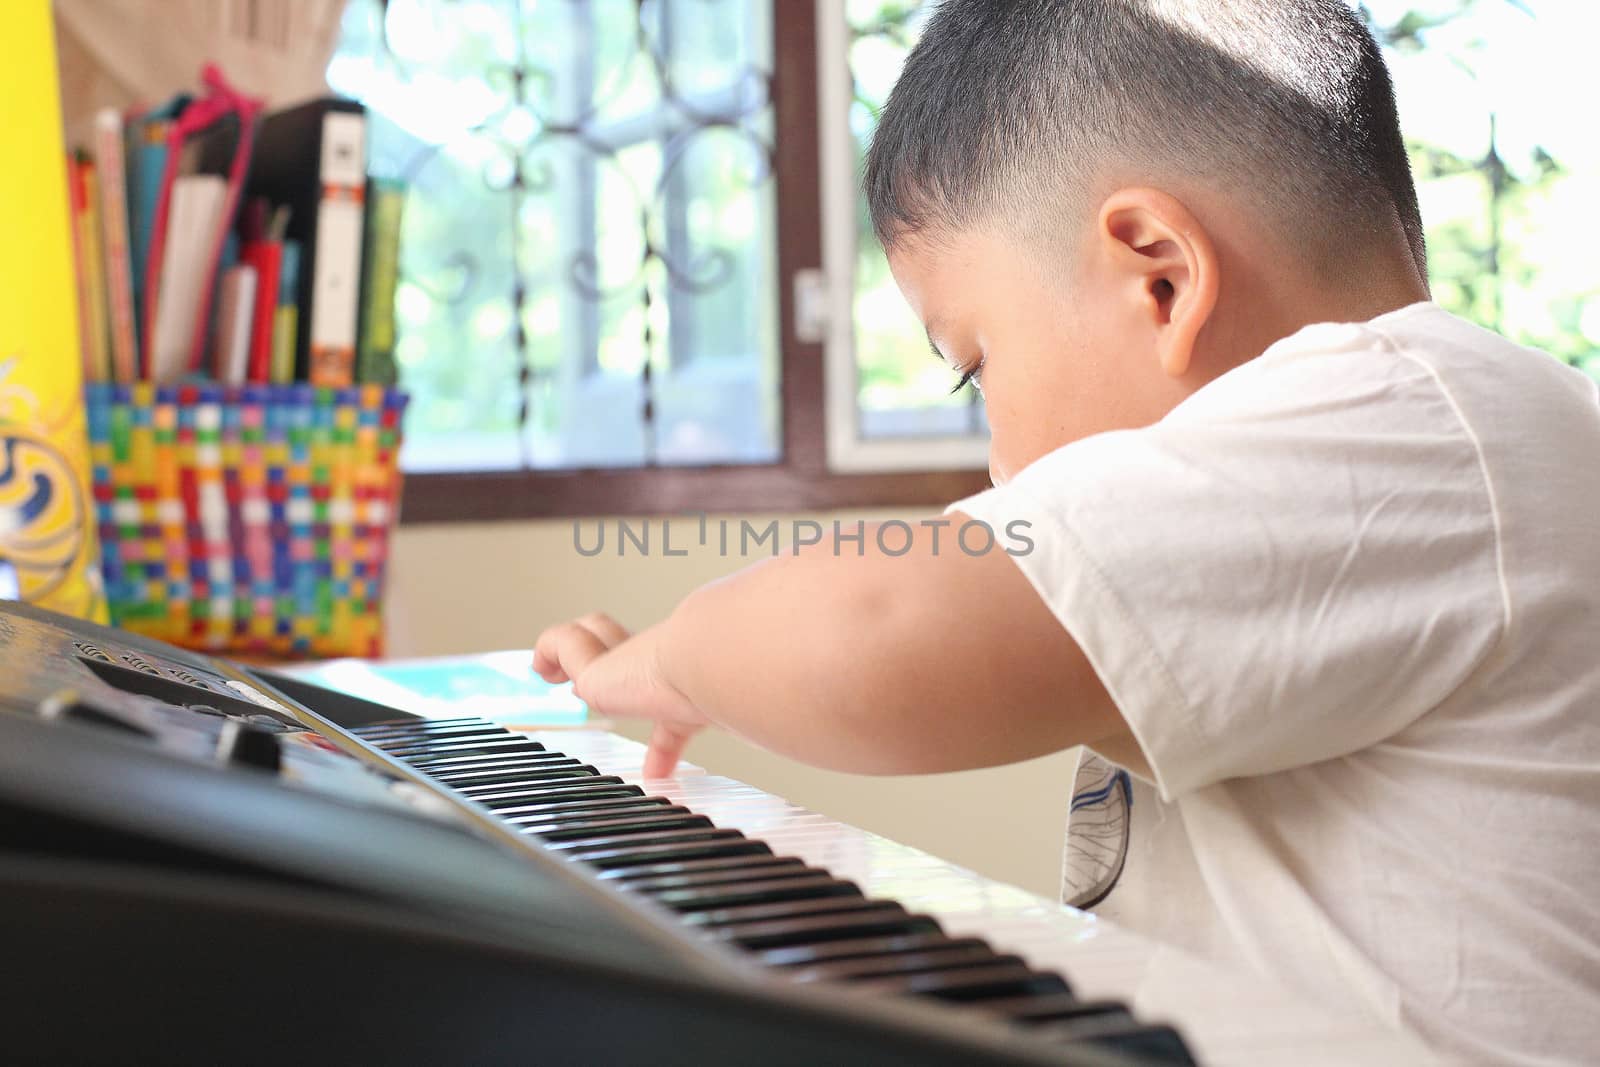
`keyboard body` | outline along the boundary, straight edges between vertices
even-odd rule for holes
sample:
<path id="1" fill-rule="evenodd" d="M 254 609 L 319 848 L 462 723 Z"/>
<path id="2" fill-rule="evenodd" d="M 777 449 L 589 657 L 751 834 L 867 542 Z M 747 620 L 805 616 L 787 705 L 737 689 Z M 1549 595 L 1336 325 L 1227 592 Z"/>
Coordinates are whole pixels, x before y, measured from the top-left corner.
<path id="1" fill-rule="evenodd" d="M 529 1062 L 568 1056 L 584 1062 L 1083 1063 L 1284 1062 L 1424 1062 L 1402 1038 L 1318 1013 L 1057 907 L 691 767 L 665 783 L 639 781 L 640 747 L 607 734 L 514 735 L 482 721 L 431 722 L 118 632 L 17 605 L 0 605 L 0 937 L 8 947 L 8 1003 L 30 1005 L 8 1022 L 8 1050 L 15 1061 Z"/>

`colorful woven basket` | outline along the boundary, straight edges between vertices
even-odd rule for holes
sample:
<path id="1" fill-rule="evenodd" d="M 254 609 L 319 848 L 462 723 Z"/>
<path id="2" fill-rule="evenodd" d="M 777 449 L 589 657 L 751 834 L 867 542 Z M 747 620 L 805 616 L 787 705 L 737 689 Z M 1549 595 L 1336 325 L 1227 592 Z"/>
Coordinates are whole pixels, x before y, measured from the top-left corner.
<path id="1" fill-rule="evenodd" d="M 401 485 L 398 456 L 405 395 L 376 386 L 337 390 L 299 386 L 139 385 L 92 385 L 86 389 L 91 456 L 105 583 L 112 621 L 127 629 L 191 648 L 279 657 L 376 656 L 382 651 L 381 601 L 389 532 L 398 510 Z"/>

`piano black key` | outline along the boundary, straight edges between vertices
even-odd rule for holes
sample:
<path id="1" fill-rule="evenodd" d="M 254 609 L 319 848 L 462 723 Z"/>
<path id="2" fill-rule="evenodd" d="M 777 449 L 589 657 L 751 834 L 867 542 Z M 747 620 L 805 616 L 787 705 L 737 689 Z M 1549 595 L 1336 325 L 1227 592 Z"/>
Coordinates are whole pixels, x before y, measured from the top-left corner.
<path id="1" fill-rule="evenodd" d="M 784 976 L 798 982 L 827 982 L 884 977 L 930 970 L 989 965 L 996 963 L 1022 963 L 1018 957 L 997 955 L 987 944 L 969 945 L 953 942 L 949 945 L 928 948 L 922 951 L 903 951 L 818 963 L 786 971 Z"/>
<path id="2" fill-rule="evenodd" d="M 534 750 L 521 750 L 506 752 L 494 752 L 477 755 L 467 755 L 455 757 L 439 765 L 439 773 L 454 773 L 459 769 L 491 769 L 499 765 L 523 762 L 548 762 L 558 760 L 577 759 L 564 753 L 541 748 Z"/>
<path id="3" fill-rule="evenodd" d="M 515 788 L 521 782 L 542 782 L 559 777 L 599 777 L 601 772 L 591 763 L 562 763 L 552 766 L 541 763 L 528 763 L 502 779 L 496 777 L 483 781 L 450 782 L 450 787 L 460 793 L 506 792 Z"/>
<path id="4" fill-rule="evenodd" d="M 807 917 L 822 914 L 867 913 L 883 913 L 904 914 L 904 908 L 894 901 L 867 899 L 858 893 L 854 896 L 834 897 L 813 900 L 716 908 L 685 913 L 681 919 L 686 925 L 711 928 L 736 924 Z"/>
<path id="5" fill-rule="evenodd" d="M 452 723 L 447 726 L 431 726 L 425 729 L 396 729 L 382 733 L 369 733 L 357 734 L 366 744 L 381 745 L 425 744 L 431 742 L 462 741 L 471 737 L 515 737 L 503 726 L 497 726 L 492 723 Z"/>
<path id="6" fill-rule="evenodd" d="M 363 735 L 363 740 L 377 747 L 386 748 L 426 743 L 462 740 L 472 738 L 501 737 L 508 734 L 503 728 L 487 723 L 472 725 L 460 725 L 425 731 L 410 731 L 385 734 Z"/>
<path id="7" fill-rule="evenodd" d="M 411 762 L 436 761 L 454 756 L 484 754 L 498 754 L 514 752 L 535 752 L 544 750 L 537 743 L 521 737 L 510 735 L 480 739 L 466 739 L 458 741 L 421 741 L 385 750 L 391 756 Z"/>
<path id="8" fill-rule="evenodd" d="M 389 752 L 388 754 L 413 766 L 431 773 L 435 771 L 446 772 L 469 769 L 472 765 L 462 760 L 462 756 L 530 757 L 537 753 L 518 747 L 507 746 L 491 752 L 478 752 L 462 750 L 405 752 Z"/>
<path id="9" fill-rule="evenodd" d="M 428 775 L 436 781 L 457 790 L 487 785 L 510 786 L 526 777 L 528 773 L 555 770 L 574 770 L 587 765 L 567 760 L 553 760 L 541 762 L 522 762 L 518 764 L 487 768 L 467 768 L 444 775 Z"/>
<path id="10" fill-rule="evenodd" d="M 487 767 L 478 766 L 452 767 L 446 772 L 452 779 L 452 788 L 463 790 L 484 785 L 497 784 L 500 779 L 521 775 L 544 776 L 556 772 L 584 770 L 592 774 L 600 773 L 594 766 L 575 759 L 558 759 L 554 760 L 519 760 L 516 764 Z M 432 777 L 432 768 L 428 770 Z"/>
<path id="11" fill-rule="evenodd" d="M 1121 1059 L 1141 1064 L 1195 1067 L 1195 1060 L 1176 1030 L 1166 1025 L 1141 1025 L 1128 1016 L 1126 1022 L 1107 1022 L 1103 1025 L 1062 1023 L 1029 1032 L 1064 1042 L 1068 1047 L 1085 1046 L 1114 1053 Z"/>
<path id="12" fill-rule="evenodd" d="M 360 734 L 372 731 L 380 731 L 430 725 L 480 721 L 486 721 L 481 716 L 469 715 L 449 718 L 398 718 L 368 723 L 350 728 L 349 732 Z"/>
<path id="13" fill-rule="evenodd" d="M 580 765 L 582 761 L 559 753 L 540 752 L 511 755 L 483 757 L 444 767 L 430 768 L 430 776 L 446 782 L 477 776 L 515 771 L 520 768 Z"/>
<path id="14" fill-rule="evenodd" d="M 860 937 L 908 935 L 922 933 L 940 933 L 937 921 L 925 915 L 906 913 L 902 911 L 879 911 L 809 916 L 791 919 L 756 921 L 709 928 L 706 932 L 718 940 L 753 950 L 767 949 Z"/>
<path id="15" fill-rule="evenodd" d="M 775 948 L 758 952 L 757 958 L 762 964 L 773 967 L 795 967 L 815 965 L 827 962 L 876 957 L 894 953 L 910 953 L 960 947 L 990 949 L 986 942 L 975 938 L 952 938 L 941 932 L 903 935 L 879 936 L 830 941 L 822 944 Z"/>
<path id="16" fill-rule="evenodd" d="M 504 735 L 498 732 L 488 731 L 472 731 L 472 732 L 435 736 L 398 736 L 390 738 L 365 739 L 368 744 L 390 754 L 443 745 L 448 743 L 462 745 L 472 742 L 481 743 L 502 739 Z"/>
<path id="17" fill-rule="evenodd" d="M 1055 973 L 1035 971 L 1013 956 L 1015 962 L 999 963 L 985 967 L 936 970 L 860 981 L 856 987 L 876 993 L 927 996 L 943 999 L 967 1001 L 995 998 L 1069 992 L 1066 983 Z"/>
<path id="18" fill-rule="evenodd" d="M 587 854 L 574 858 L 603 871 L 629 866 L 738 856 L 771 855 L 771 848 L 764 843 L 746 838 L 734 831 L 720 831 L 737 835 L 730 838 L 651 844 Z"/>
<path id="19" fill-rule="evenodd" d="M 619 796 L 643 796 L 641 787 L 627 785 L 617 776 L 604 775 L 577 779 L 564 779 L 471 798 L 478 803 L 497 811 L 512 808 L 518 805 L 553 799 L 566 800 L 588 797 Z M 619 790 L 632 790 L 632 792 L 619 792 Z"/>
<path id="20" fill-rule="evenodd" d="M 541 826 L 558 827 L 596 819 L 663 812 L 689 813 L 689 809 L 674 805 L 664 798 L 648 798 L 638 797 L 555 805 L 549 810 L 509 817 L 502 816 L 503 821 L 527 832 Z"/>
<path id="21" fill-rule="evenodd" d="M 374 723 L 352 728 L 349 732 L 359 737 L 366 738 L 386 736 L 408 733 L 419 733 L 450 729 L 466 726 L 489 726 L 496 725 L 476 716 L 448 719 L 414 720 L 393 720 L 386 722 Z"/>
<path id="22" fill-rule="evenodd" d="M 743 854 L 678 862 L 663 862 L 601 872 L 599 876 L 602 880 L 617 881 L 627 887 L 632 880 L 656 878 L 717 871 L 747 871 L 757 867 L 776 867 L 805 868 L 804 860 L 793 857 L 773 857 L 768 849 L 765 853 L 753 855 Z"/>
<path id="23" fill-rule="evenodd" d="M 1089 1001 L 1080 999 L 1070 993 L 1039 996 L 1024 996 L 991 1000 L 978 1005 L 983 1011 L 1004 1016 L 1009 1019 L 1026 1024 L 1044 1023 L 1091 1018 L 1102 1015 L 1128 1012 L 1122 1003 L 1102 1000 Z"/>
<path id="24" fill-rule="evenodd" d="M 460 760 L 478 763 L 498 763 L 509 760 L 576 760 L 576 758 L 540 745 L 534 749 L 523 749 L 519 747 L 511 752 L 486 752 L 481 755 L 464 755 Z M 517 741 L 527 741 L 531 745 L 538 745 L 537 741 L 529 741 L 524 737 L 517 737 Z"/>
<path id="25" fill-rule="evenodd" d="M 681 811 L 621 817 L 557 827 L 536 827 L 523 830 L 550 844 L 584 841 L 607 840 L 625 835 L 650 835 L 652 840 L 659 839 L 661 832 L 712 827 L 709 818 L 680 810 Z"/>
<path id="26" fill-rule="evenodd" d="M 445 734 L 461 733 L 462 729 L 498 729 L 499 733 L 510 734 L 509 729 L 480 717 L 466 718 L 431 718 L 413 723 L 376 723 L 370 726 L 359 726 L 349 732 L 358 737 L 414 737 L 445 736 Z"/>
<path id="27" fill-rule="evenodd" d="M 812 874 L 701 887 L 665 890 L 650 895 L 659 903 L 674 910 L 683 911 L 729 908 L 738 906 L 837 897 L 860 897 L 860 890 L 852 883 L 831 878 L 824 870 Z"/>
<path id="28" fill-rule="evenodd" d="M 715 841 L 745 838 L 739 830 L 719 829 L 710 826 L 707 819 L 707 825 L 701 828 L 674 830 L 666 830 L 656 834 L 604 836 L 575 841 L 546 842 L 545 847 L 551 851 L 564 852 L 582 859 L 586 854 L 608 852 L 616 848 L 635 848 L 647 845 L 668 845 L 701 841 Z"/>
<path id="29" fill-rule="evenodd" d="M 477 770 L 493 770 L 505 766 L 544 764 L 565 760 L 577 760 L 563 753 L 546 750 L 520 750 L 456 756 L 436 762 L 435 769 L 439 774 L 451 774 Z"/>
<path id="30" fill-rule="evenodd" d="M 707 869 L 660 875 L 635 876 L 634 880 L 622 883 L 624 888 L 643 893 L 657 893 L 677 889 L 686 889 L 792 877 L 832 878 L 826 870 L 806 866 L 798 859 L 783 859 L 761 864 Z"/>
<path id="31" fill-rule="evenodd" d="M 438 737 L 422 736 L 402 740 L 386 750 L 396 754 L 414 750 L 420 754 L 453 752 L 457 754 L 490 753 L 514 751 L 546 751 L 543 746 L 527 737 L 502 731 L 481 735 L 456 736 L 446 735 Z"/>
<path id="32" fill-rule="evenodd" d="M 594 809 L 541 811 L 505 819 L 508 824 L 515 825 L 524 832 L 535 833 L 547 829 L 555 829 L 606 820 L 623 820 L 662 815 L 698 815 L 689 809 L 658 797 L 654 798 L 627 798 L 627 803 Z"/>
<path id="33" fill-rule="evenodd" d="M 594 780 L 584 780 L 582 785 L 563 782 L 551 783 L 552 788 L 547 790 L 524 790 L 505 798 L 478 802 L 498 814 L 516 815 L 539 810 L 542 806 L 581 801 L 609 799 L 634 799 L 643 796 L 643 790 L 638 787 L 608 783 L 593 784 Z"/>
<path id="34" fill-rule="evenodd" d="M 483 781 L 451 784 L 451 788 L 464 795 L 471 796 L 512 790 L 526 784 L 533 784 L 570 778 L 597 777 L 600 773 L 593 765 L 579 764 L 574 766 L 561 766 L 549 767 L 533 766 L 524 768 L 504 780 Z"/>
<path id="35" fill-rule="evenodd" d="M 527 785 L 534 785 L 545 782 L 598 777 L 599 771 L 589 764 L 570 767 L 560 767 L 523 770 L 510 780 L 473 784 L 453 784 L 452 788 L 464 796 L 471 797 L 503 793 Z"/>
<path id="36" fill-rule="evenodd" d="M 445 775 L 432 775 L 435 779 L 454 788 L 463 789 L 476 786 L 514 782 L 528 774 L 565 769 L 569 770 L 588 766 L 575 759 L 525 760 L 502 766 L 486 768 L 475 767 L 455 771 Z"/>
<path id="37" fill-rule="evenodd" d="M 523 805 L 503 806 L 496 808 L 497 816 L 505 821 L 514 824 L 523 819 L 537 819 L 549 814 L 574 813 L 640 804 L 670 805 L 671 801 L 661 797 L 646 797 L 642 788 L 634 786 L 617 787 L 623 791 L 614 796 L 582 797 L 575 799 L 542 799 Z"/>

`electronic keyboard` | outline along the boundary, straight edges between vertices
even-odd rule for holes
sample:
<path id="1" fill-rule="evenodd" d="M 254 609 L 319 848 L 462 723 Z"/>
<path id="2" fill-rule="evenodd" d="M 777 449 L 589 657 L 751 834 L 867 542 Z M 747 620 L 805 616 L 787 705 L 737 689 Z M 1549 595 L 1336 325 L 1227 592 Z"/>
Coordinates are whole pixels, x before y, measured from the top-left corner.
<path id="1" fill-rule="evenodd" d="M 601 732 L 518 734 L 481 719 L 430 720 L 22 605 L 2 604 L 0 612 L 0 932 L 7 947 L 7 1058 L 26 1061 L 422 1062 L 1068 1064 L 1420 1062 L 1421 1049 L 1364 1021 L 1337 1018 L 1068 910 L 686 765 L 672 781 L 641 781 L 642 746 Z"/>

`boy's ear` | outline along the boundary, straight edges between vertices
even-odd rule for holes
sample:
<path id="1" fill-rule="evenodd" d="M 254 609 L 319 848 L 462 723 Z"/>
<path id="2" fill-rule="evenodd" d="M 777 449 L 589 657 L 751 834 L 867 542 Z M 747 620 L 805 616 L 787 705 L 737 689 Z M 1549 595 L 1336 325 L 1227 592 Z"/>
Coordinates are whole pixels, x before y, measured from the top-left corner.
<path id="1" fill-rule="evenodd" d="M 1125 188 L 1110 195 L 1100 207 L 1097 231 L 1115 269 L 1125 279 L 1141 323 L 1148 323 L 1157 337 L 1157 352 L 1163 371 L 1171 377 L 1182 377 L 1190 368 L 1198 335 L 1212 314 L 1217 298 L 1219 268 L 1215 246 L 1194 215 L 1180 202 L 1168 194 L 1149 188 Z"/>

